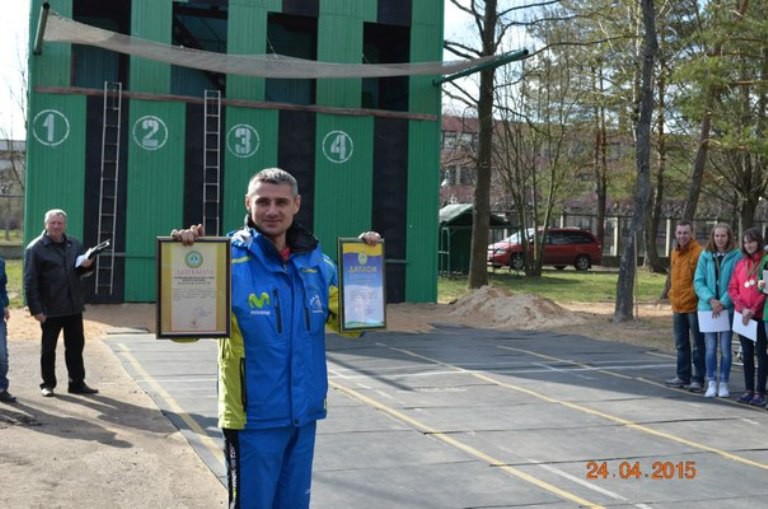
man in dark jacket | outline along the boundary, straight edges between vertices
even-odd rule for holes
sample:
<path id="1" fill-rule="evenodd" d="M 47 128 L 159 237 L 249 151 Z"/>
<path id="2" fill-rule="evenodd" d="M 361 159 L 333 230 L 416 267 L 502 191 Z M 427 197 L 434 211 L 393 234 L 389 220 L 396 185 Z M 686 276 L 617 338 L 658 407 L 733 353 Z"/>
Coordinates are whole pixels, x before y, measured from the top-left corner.
<path id="1" fill-rule="evenodd" d="M 26 300 L 30 312 L 41 325 L 42 333 L 41 364 L 42 377 L 41 392 L 44 397 L 52 397 L 57 383 L 55 371 L 55 358 L 57 342 L 60 331 L 64 329 L 65 359 L 69 377 L 68 392 L 76 394 L 96 394 L 97 390 L 86 385 L 83 357 L 84 341 L 83 323 L 84 295 L 81 278 L 92 270 L 93 260 L 86 257 L 81 243 L 76 239 L 66 234 L 67 215 L 63 210 L 55 209 L 46 212 L 44 221 L 45 231 L 27 246 L 25 254 L 24 281 Z"/>

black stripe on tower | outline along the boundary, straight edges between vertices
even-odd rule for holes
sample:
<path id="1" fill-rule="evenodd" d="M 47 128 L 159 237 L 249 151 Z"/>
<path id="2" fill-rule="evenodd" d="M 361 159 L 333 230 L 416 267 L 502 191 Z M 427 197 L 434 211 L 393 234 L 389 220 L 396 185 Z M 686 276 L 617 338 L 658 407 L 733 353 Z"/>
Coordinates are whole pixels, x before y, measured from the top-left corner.
<path id="1" fill-rule="evenodd" d="M 410 26 L 412 17 L 412 0 L 378 0 L 377 7 L 377 23 L 382 24 L 404 26 Z"/>
<path id="2" fill-rule="evenodd" d="M 305 16 L 310 17 L 319 17 L 319 0 L 283 0 L 282 9 L 282 14 L 288 14 Z"/>
<path id="3" fill-rule="evenodd" d="M 409 121 L 405 119 L 383 118 L 376 118 L 374 124 L 372 218 L 371 223 L 374 230 L 380 233 L 385 240 L 386 251 L 385 255 L 386 259 L 402 260 L 406 259 L 406 246 L 408 179 L 408 141 Z M 402 263 L 388 263 L 386 267 L 386 281 L 387 301 L 393 303 L 405 301 L 405 285 L 406 265 Z"/>
<path id="4" fill-rule="evenodd" d="M 316 115 L 312 112 L 281 110 L 279 114 L 278 143 L 278 166 L 293 175 L 298 181 L 301 198 L 301 206 L 296 220 L 309 229 L 313 229 L 315 174 L 315 147 Z"/>
<path id="5" fill-rule="evenodd" d="M 102 96 L 89 96 L 86 101 L 85 166 L 84 201 L 83 210 L 84 218 L 82 242 L 87 247 L 95 245 L 99 238 L 99 206 L 101 199 L 101 180 L 102 134 L 104 111 Z M 123 99 L 122 104 L 120 134 L 120 151 L 116 155 L 113 142 L 104 153 L 109 165 L 113 164 L 116 156 L 118 167 L 118 179 L 117 194 L 118 208 L 114 234 L 111 239 L 113 252 L 121 254 L 125 252 L 125 239 L 127 207 L 127 152 L 130 135 L 128 126 L 129 110 L 129 101 Z M 125 256 L 115 256 L 115 260 L 112 294 L 106 294 L 102 291 L 99 295 L 95 294 L 95 277 L 89 277 L 84 282 L 87 303 L 123 303 Z M 111 208 L 114 182 L 105 182 L 106 194 L 111 197 L 105 201 L 104 206 Z"/>
<path id="6" fill-rule="evenodd" d="M 204 104 L 187 103 L 186 108 L 185 141 L 185 160 L 183 218 L 182 226 L 187 227 L 191 224 L 203 224 L 204 197 L 203 182 L 205 174 L 204 161 L 207 156 L 209 165 L 215 167 L 216 162 L 215 158 L 216 154 L 212 152 L 205 154 L 204 114 L 205 110 Z M 226 121 L 225 109 L 222 108 L 220 119 L 221 130 L 219 138 L 218 165 L 218 206 L 215 202 L 215 190 L 209 189 L 211 195 L 206 213 L 209 218 L 219 218 L 219 234 L 224 235 L 227 231 L 227 226 L 222 224 L 225 171 L 225 159 L 224 155 L 226 139 L 224 128 Z M 208 169 L 208 182 L 215 183 L 215 169 Z M 212 235 L 216 232 L 208 231 L 207 233 Z"/>
<path id="7" fill-rule="evenodd" d="M 203 220 L 203 194 L 202 190 L 203 182 L 203 124 L 204 104 L 187 103 L 186 108 L 185 139 L 184 166 L 185 170 L 184 175 L 183 221 L 181 226 L 186 227 L 193 224 L 201 224 Z"/>

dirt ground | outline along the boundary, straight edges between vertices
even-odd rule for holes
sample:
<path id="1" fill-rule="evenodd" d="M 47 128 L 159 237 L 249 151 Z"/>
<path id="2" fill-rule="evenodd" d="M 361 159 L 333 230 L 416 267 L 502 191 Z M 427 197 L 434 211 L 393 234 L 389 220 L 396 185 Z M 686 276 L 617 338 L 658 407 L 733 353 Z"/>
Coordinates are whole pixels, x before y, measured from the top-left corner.
<path id="1" fill-rule="evenodd" d="M 389 330 L 409 332 L 427 331 L 435 324 L 452 324 L 479 328 L 516 329 L 539 329 L 570 332 L 602 340 L 626 342 L 670 352 L 674 351 L 671 330 L 671 309 L 669 305 L 637 305 L 634 320 L 618 324 L 613 323 L 614 303 L 557 303 L 531 295 L 511 295 L 503 289 L 484 287 L 451 304 L 394 304 L 387 307 L 387 325 Z M 86 337 L 103 337 L 108 330 L 115 328 L 135 328 L 155 332 L 155 304 L 117 304 L 113 305 L 90 305 L 84 315 Z M 8 324 L 10 337 L 20 339 L 39 339 L 39 324 L 23 310 L 14 310 Z"/>
<path id="2" fill-rule="evenodd" d="M 154 331 L 155 309 L 153 304 L 121 304 L 117 305 L 90 305 L 85 313 L 87 382 L 100 388 L 100 394 L 88 397 L 65 394 L 66 384 L 60 384 L 55 398 L 42 398 L 39 393 L 39 326 L 25 310 L 14 309 L 8 324 L 9 336 L 11 390 L 20 399 L 16 405 L 0 404 L 0 461 L 2 465 L 3 507 L 48 508 L 200 508 L 226 507 L 226 490 L 152 401 L 124 371 L 118 358 L 101 339 L 116 327 Z M 428 331 L 435 324 L 454 324 L 480 328 L 552 330 L 585 335 L 601 340 L 626 342 L 664 351 L 672 352 L 671 311 L 668 306 L 641 306 L 637 320 L 619 324 L 612 323 L 613 304 L 559 304 L 530 295 L 512 296 L 502 290 L 484 287 L 451 304 L 391 304 L 387 311 L 388 330 L 409 332 Z M 57 369 L 60 378 L 67 375 L 60 346 Z"/>

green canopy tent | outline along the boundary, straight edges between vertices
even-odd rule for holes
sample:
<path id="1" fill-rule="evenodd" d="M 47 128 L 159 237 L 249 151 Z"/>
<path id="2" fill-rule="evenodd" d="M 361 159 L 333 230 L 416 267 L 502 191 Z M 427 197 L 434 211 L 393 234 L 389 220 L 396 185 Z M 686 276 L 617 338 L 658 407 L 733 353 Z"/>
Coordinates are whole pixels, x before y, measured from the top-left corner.
<path id="1" fill-rule="evenodd" d="M 472 231 L 473 204 L 450 204 L 441 208 L 439 212 L 439 236 L 438 265 L 440 274 L 455 273 L 467 274 L 469 269 Z M 490 229 L 501 228 L 510 228 L 509 224 L 501 215 L 490 214 Z"/>

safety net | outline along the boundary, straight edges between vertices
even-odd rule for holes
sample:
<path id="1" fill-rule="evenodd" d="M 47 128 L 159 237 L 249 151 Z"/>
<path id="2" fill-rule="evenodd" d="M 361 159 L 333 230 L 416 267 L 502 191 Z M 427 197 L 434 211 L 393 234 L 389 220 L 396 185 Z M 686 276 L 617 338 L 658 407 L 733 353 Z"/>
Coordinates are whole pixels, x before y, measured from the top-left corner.
<path id="1" fill-rule="evenodd" d="M 425 75 L 440 76 L 454 74 L 500 58 L 495 56 L 459 61 L 377 64 L 358 64 L 321 62 L 273 54 L 250 55 L 218 53 L 160 43 L 91 26 L 60 15 L 51 9 L 46 24 L 43 39 L 50 42 L 62 42 L 92 46 L 161 62 L 219 73 L 270 78 L 294 79 L 371 78 L 413 75 Z"/>

